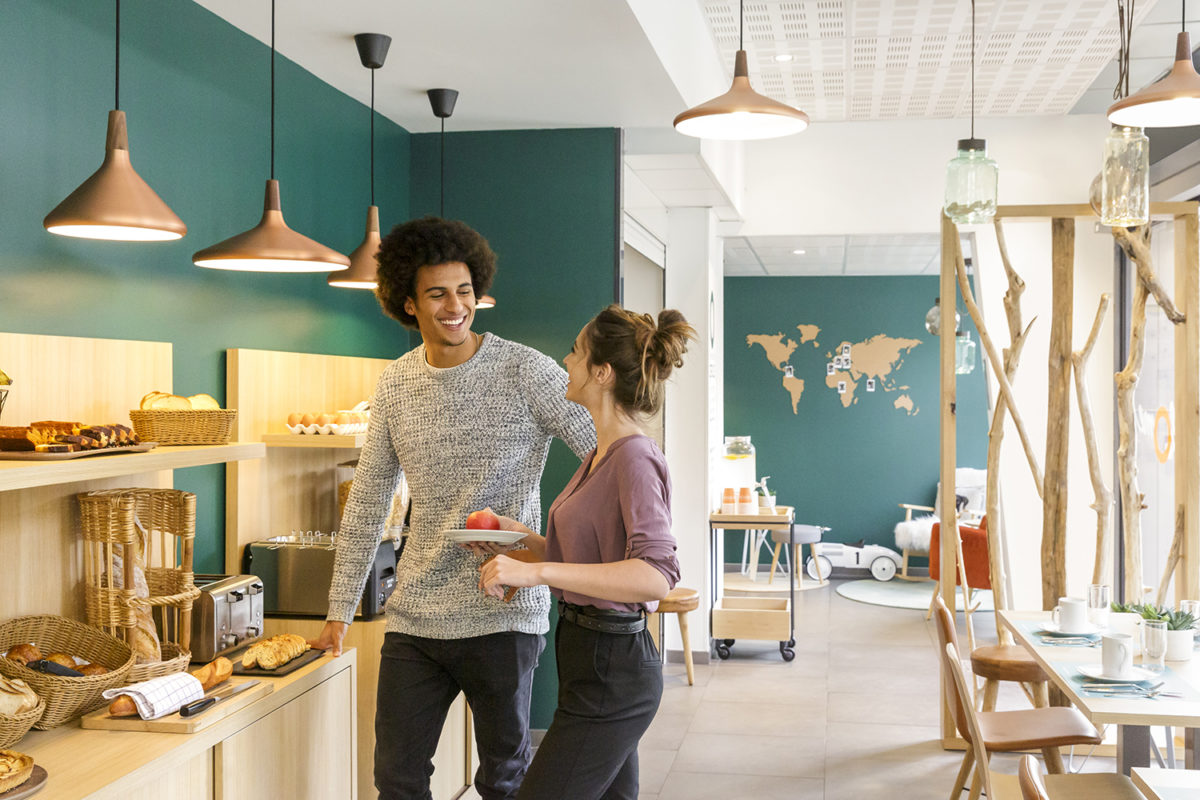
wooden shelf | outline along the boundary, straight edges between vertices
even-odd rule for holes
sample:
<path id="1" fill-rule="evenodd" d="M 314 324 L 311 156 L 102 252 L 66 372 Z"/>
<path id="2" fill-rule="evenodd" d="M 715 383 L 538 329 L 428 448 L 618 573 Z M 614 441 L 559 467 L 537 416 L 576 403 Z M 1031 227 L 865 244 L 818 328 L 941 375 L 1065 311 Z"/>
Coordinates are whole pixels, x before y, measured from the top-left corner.
<path id="1" fill-rule="evenodd" d="M 354 435 L 331 435 L 318 434 L 314 435 L 300 434 L 266 434 L 261 438 L 267 447 L 279 447 L 321 449 L 333 449 L 360 448 L 364 445 L 366 438 L 366 433 Z"/>
<path id="2" fill-rule="evenodd" d="M 137 474 L 265 457 L 264 444 L 252 442 L 205 446 L 161 446 L 144 453 L 115 454 L 53 462 L 0 461 L 0 491 L 5 491 L 70 483 Z"/>

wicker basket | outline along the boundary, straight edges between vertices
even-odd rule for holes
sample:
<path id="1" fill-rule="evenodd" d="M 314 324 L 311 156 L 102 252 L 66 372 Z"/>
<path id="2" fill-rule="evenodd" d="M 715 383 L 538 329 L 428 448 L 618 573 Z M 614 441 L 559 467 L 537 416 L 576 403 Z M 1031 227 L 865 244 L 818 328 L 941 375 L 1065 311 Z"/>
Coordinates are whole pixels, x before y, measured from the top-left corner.
<path id="1" fill-rule="evenodd" d="M 237 413 L 237 409 L 187 410 L 156 410 L 130 410 L 130 416 L 135 432 L 144 441 L 156 442 L 161 445 L 212 445 L 229 443 Z"/>
<path id="2" fill-rule="evenodd" d="M 18 715 L 6 715 L 0 714 L 0 748 L 8 748 L 21 740 L 24 736 L 41 717 L 45 711 L 46 705 L 45 699 L 40 697 L 38 703 L 33 709 Z"/>
<path id="3" fill-rule="evenodd" d="M 195 494 L 173 489 L 128 488 L 91 492 L 79 495 L 82 537 L 84 541 L 84 581 L 85 603 L 88 622 L 131 644 L 136 654 L 153 647 L 149 634 L 162 641 L 162 661 L 136 664 L 131 677 L 141 680 L 184 670 L 190 662 L 191 610 L 200 593 L 193 580 L 193 547 L 195 527 Z M 139 594 L 138 584 L 144 575 L 145 587 Z"/>
<path id="4" fill-rule="evenodd" d="M 6 658 L 0 658 L 0 673 L 11 679 L 23 679 L 45 702 L 45 711 L 32 727 L 44 730 L 59 726 L 103 705 L 102 691 L 124 685 L 135 660 L 128 645 L 98 629 L 80 622 L 59 616 L 43 615 L 15 618 L 0 624 L 0 650 L 6 651 L 18 643 L 34 643 L 44 652 L 65 652 L 110 669 L 108 673 L 94 676 L 66 677 L 39 672 Z"/>

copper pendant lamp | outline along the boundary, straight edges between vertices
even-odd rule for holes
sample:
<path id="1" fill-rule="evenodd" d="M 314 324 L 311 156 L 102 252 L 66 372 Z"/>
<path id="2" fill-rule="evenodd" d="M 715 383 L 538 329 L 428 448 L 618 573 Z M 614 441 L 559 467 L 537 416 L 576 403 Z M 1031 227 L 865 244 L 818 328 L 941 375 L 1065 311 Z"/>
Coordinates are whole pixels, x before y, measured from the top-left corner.
<path id="1" fill-rule="evenodd" d="M 115 63 L 116 102 L 114 110 L 109 112 L 105 157 L 100 168 L 77 188 L 44 218 L 44 226 L 48 232 L 70 237 L 104 240 L 129 241 L 167 241 L 181 238 L 187 231 L 186 225 L 138 174 L 131 165 L 125 114 L 120 108 L 119 98 L 120 36 L 120 0 L 116 0 Z"/>
<path id="2" fill-rule="evenodd" d="M 808 127 L 811 118 L 804 112 L 753 91 L 749 79 L 747 55 L 743 47 L 744 25 L 744 3 L 739 3 L 739 48 L 736 54 L 733 84 L 728 92 L 676 115 L 673 123 L 676 130 L 683 134 L 700 138 L 727 140 L 751 140 L 781 137 L 801 132 Z"/>
<path id="3" fill-rule="evenodd" d="M 294 231 L 287 226 L 283 219 L 278 182 L 275 178 L 275 1 L 271 2 L 271 86 L 270 123 L 271 133 L 270 156 L 270 178 L 266 183 L 263 217 L 256 227 L 195 253 L 192 259 L 194 264 L 201 267 L 240 271 L 279 272 L 316 272 L 348 268 L 350 263 L 346 256 Z"/>
<path id="4" fill-rule="evenodd" d="M 1108 120 L 1113 124 L 1137 128 L 1176 127 L 1200 124 L 1200 77 L 1193 64 L 1190 36 L 1184 29 L 1177 36 L 1175 60 L 1170 72 L 1160 80 L 1114 103 L 1107 111 Z M 1186 2 L 1182 2 L 1183 10 L 1181 27 L 1186 26 Z"/>
<path id="5" fill-rule="evenodd" d="M 364 240 L 350 255 L 350 269 L 332 272 L 327 278 L 327 283 L 333 287 L 374 290 L 377 285 L 377 255 L 381 242 L 378 208 L 375 204 L 374 165 L 375 160 L 374 135 L 375 70 L 383 66 L 391 40 L 390 36 L 374 33 L 361 33 L 354 36 L 361 63 L 371 72 L 370 136 L 370 194 L 371 200 L 367 215 L 366 228 Z"/>

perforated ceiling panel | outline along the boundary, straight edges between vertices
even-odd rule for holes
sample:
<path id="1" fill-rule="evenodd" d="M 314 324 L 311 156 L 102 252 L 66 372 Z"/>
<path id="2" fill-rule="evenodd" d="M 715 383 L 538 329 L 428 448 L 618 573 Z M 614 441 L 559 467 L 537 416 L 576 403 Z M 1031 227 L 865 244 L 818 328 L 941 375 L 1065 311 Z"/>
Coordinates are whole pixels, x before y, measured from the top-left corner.
<path id="1" fill-rule="evenodd" d="M 748 54 L 752 85 L 760 92 L 805 110 L 815 120 L 826 121 L 968 116 L 970 112 L 971 0 L 752 0 L 745 3 L 744 46 Z M 976 0 L 976 116 L 1066 114 L 1119 50 L 1115 0 Z M 739 0 L 700 0 L 714 39 L 730 72 L 739 41 Z M 1157 0 L 1137 2 L 1135 15 L 1139 21 Z"/>

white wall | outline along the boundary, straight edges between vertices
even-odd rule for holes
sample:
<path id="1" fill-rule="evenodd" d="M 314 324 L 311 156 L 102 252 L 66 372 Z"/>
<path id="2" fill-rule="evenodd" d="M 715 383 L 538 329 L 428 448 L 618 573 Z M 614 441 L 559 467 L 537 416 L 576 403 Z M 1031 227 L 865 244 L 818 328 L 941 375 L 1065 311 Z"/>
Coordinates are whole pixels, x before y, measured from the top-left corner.
<path id="1" fill-rule="evenodd" d="M 1074 285 L 1073 350 L 1082 349 L 1091 327 L 1102 292 L 1113 294 L 1113 299 L 1087 366 L 1086 374 L 1105 483 L 1115 493 L 1113 473 L 1114 435 L 1114 341 L 1113 238 L 1106 227 L 1096 233 L 1094 220 L 1081 220 L 1076 223 Z M 1024 325 L 1036 317 L 1012 385 L 1040 467 L 1045 464 L 1049 333 L 1051 314 L 1051 236 L 1049 219 L 1004 222 L 1005 237 L 1013 267 L 1027 284 L 1021 303 Z M 1006 425 L 1001 464 L 1002 515 L 1009 547 L 1015 608 L 1041 608 L 1041 573 L 1042 507 L 1018 434 L 1010 418 Z M 1084 598 L 1091 576 L 1095 551 L 1096 515 L 1089 507 L 1094 498 L 1075 392 L 1072 384 L 1068 472 L 1067 593 Z M 998 348 L 1010 342 L 1003 303 L 1007 282 L 991 225 L 972 228 L 978 250 L 978 291 L 987 327 Z M 993 399 L 997 394 L 989 369 L 989 389 Z"/>
<path id="2" fill-rule="evenodd" d="M 906 120 L 902 121 L 813 124 L 805 133 L 780 139 L 747 142 L 744 149 L 745 181 L 742 209 L 745 223 L 739 235 L 860 234 L 938 232 L 946 163 L 954 157 L 957 140 L 969 136 L 968 120 Z M 1090 182 L 1100 169 L 1103 141 L 1110 126 L 1101 115 L 1073 115 L 1069 116 L 977 119 L 976 134 L 987 139 L 989 154 L 999 165 L 999 202 L 1005 204 L 1086 203 Z"/>

